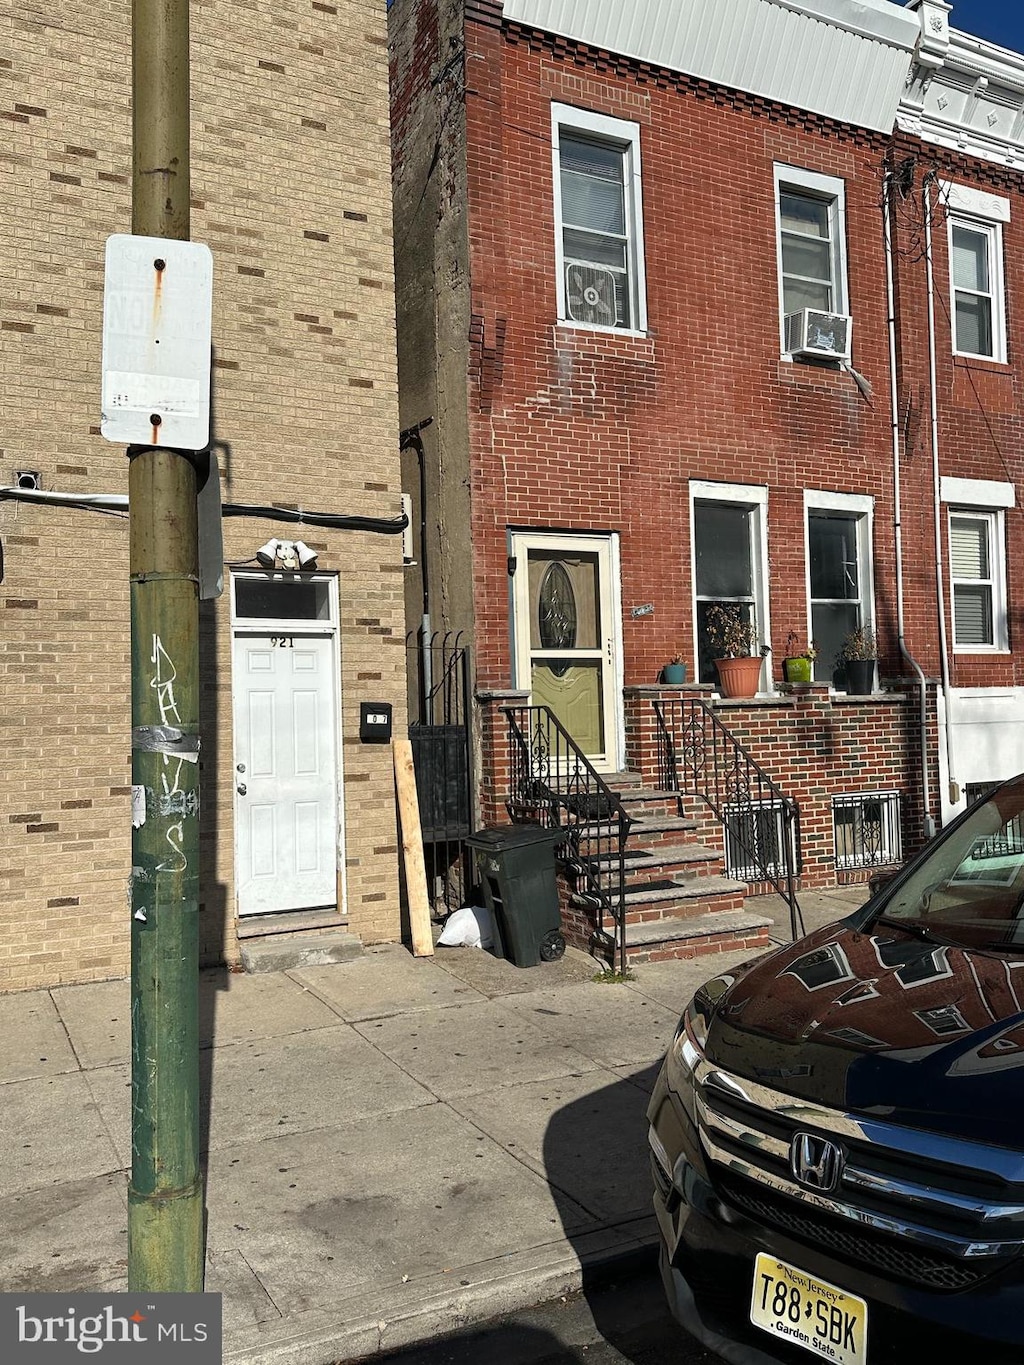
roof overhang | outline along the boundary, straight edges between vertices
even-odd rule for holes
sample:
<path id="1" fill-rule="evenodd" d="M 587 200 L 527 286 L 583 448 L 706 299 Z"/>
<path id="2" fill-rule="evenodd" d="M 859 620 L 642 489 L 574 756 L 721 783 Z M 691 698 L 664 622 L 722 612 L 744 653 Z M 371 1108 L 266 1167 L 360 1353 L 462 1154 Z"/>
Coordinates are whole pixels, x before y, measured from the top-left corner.
<path id="1" fill-rule="evenodd" d="M 919 15 L 887 0 L 647 0 L 641 4 L 623 4 L 621 0 L 502 0 L 505 20 L 572 39 L 594 48 L 740 90 L 853 125 L 884 132 L 892 130 L 921 28 Z"/>

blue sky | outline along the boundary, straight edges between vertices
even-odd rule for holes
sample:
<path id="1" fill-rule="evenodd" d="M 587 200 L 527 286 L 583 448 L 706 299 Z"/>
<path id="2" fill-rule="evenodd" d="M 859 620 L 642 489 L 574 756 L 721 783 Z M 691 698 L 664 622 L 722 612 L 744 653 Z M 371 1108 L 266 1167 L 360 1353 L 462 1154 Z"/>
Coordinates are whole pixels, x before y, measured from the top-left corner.
<path id="1" fill-rule="evenodd" d="M 951 0 L 952 8 L 950 19 L 953 27 L 1024 54 L 1024 7 L 1019 0 Z"/>

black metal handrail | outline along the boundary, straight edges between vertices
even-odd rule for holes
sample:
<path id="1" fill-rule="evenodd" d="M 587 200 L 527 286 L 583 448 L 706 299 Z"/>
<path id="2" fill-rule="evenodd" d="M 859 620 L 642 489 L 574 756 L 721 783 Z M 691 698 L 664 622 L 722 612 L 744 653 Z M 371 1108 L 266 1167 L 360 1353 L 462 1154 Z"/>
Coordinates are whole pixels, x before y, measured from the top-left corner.
<path id="1" fill-rule="evenodd" d="M 505 708 L 511 737 L 511 783 L 507 807 L 513 822 L 533 822 L 562 830 L 555 853 L 583 885 L 582 899 L 597 912 L 597 936 L 611 942 L 612 966 L 625 973 L 625 844 L 631 823 L 617 794 L 610 788 L 553 713 L 545 706 L 515 706 Z M 611 920 L 611 933 L 605 924 Z"/>
<path id="2" fill-rule="evenodd" d="M 800 937 L 805 932 L 794 886 L 800 869 L 799 809 L 720 720 L 710 705 L 700 697 L 672 697 L 653 701 L 658 723 L 658 757 L 662 787 L 702 798 L 711 808 L 724 827 L 727 861 L 744 881 L 771 884 L 789 905 L 792 938 Z"/>

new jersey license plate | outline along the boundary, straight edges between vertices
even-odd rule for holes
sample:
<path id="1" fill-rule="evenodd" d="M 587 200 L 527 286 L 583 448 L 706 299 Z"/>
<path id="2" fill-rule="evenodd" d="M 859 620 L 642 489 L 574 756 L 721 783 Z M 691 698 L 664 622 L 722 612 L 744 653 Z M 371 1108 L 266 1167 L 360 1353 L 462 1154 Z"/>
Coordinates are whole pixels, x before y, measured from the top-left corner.
<path id="1" fill-rule="evenodd" d="M 797 1344 L 836 1365 L 866 1365 L 867 1305 L 864 1300 L 765 1253 L 759 1253 L 756 1259 L 750 1311 L 750 1322 L 777 1338 Z"/>

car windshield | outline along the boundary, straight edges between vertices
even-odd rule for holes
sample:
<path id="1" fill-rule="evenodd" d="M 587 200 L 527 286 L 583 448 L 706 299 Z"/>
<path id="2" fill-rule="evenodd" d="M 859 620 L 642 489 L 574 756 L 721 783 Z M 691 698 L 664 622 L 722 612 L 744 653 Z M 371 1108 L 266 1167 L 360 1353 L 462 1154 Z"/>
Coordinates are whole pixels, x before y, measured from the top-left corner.
<path id="1" fill-rule="evenodd" d="M 937 939 L 970 947 L 988 947 L 1017 953 L 1024 950 L 1024 778 L 997 789 L 931 849 L 902 883 L 896 885 L 881 907 L 880 923 L 898 923 L 912 932 L 926 931 Z"/>

